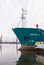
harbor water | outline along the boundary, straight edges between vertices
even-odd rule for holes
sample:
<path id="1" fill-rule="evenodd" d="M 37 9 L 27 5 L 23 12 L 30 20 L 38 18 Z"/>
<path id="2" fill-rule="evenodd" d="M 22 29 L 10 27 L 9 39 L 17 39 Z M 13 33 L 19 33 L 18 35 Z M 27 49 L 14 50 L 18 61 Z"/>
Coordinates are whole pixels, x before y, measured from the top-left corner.
<path id="1" fill-rule="evenodd" d="M 18 47 L 19 49 L 21 45 L 19 43 L 18 46 L 15 44 L 0 44 L 0 65 L 44 65 L 44 54 L 31 53 L 28 51 L 23 51 L 25 52 L 17 50 Z"/>

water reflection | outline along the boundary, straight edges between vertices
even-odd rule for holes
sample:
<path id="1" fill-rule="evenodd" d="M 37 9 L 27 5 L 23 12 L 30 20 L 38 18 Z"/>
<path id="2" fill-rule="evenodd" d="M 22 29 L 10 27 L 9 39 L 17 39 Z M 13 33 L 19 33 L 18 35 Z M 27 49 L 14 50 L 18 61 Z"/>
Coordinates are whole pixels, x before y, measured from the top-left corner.
<path id="1" fill-rule="evenodd" d="M 0 44 L 0 65 L 16 65 L 16 62 L 20 56 L 20 52 L 16 51 L 16 45 L 14 44 Z M 17 54 L 17 52 L 18 52 L 18 53 Z"/>
<path id="2" fill-rule="evenodd" d="M 43 53 L 41 54 L 37 54 L 36 57 L 37 55 L 36 60 L 38 62 L 40 62 L 44 64 L 44 54 Z"/>
<path id="3" fill-rule="evenodd" d="M 44 65 L 44 54 L 41 54 L 31 53 L 27 50 L 28 51 L 20 51 L 16 49 L 16 44 L 0 44 L 0 65 Z M 18 45 L 18 49 L 20 46 L 22 45 Z"/>
<path id="4" fill-rule="evenodd" d="M 16 62 L 17 64 L 16 65 L 44 65 L 43 62 L 40 62 L 40 60 L 42 58 L 38 57 L 38 55 L 36 53 L 30 53 L 29 51 L 21 51 L 21 55 L 18 61 Z M 39 59 L 39 62 L 38 59 Z M 44 60 L 42 59 L 42 60 Z M 42 56 L 41 56 L 42 57 Z M 39 58 L 40 58 L 40 59 Z"/>
<path id="5" fill-rule="evenodd" d="M 0 45 L 0 55 L 2 55 L 2 45 Z"/>

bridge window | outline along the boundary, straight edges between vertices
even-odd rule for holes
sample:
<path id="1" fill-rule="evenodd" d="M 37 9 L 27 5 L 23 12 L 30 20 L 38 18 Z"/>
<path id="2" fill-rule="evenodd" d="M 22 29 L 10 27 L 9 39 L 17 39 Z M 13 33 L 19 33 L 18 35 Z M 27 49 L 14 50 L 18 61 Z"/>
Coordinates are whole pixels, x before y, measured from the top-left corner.
<path id="1" fill-rule="evenodd" d="M 26 41 L 29 41 L 29 37 L 24 37 L 25 42 Z"/>

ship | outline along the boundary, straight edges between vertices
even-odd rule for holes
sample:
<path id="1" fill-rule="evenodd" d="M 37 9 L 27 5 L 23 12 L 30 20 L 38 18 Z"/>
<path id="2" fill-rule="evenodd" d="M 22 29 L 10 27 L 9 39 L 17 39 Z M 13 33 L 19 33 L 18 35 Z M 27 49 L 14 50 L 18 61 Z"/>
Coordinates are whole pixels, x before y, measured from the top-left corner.
<path id="1" fill-rule="evenodd" d="M 24 47 L 24 49 L 28 47 L 29 48 L 35 48 L 36 47 L 35 43 L 36 45 L 36 42 L 44 42 L 44 30 L 43 29 L 39 29 L 38 27 L 38 23 L 36 26 L 38 28 L 29 28 L 25 27 L 26 22 L 25 20 L 24 22 L 25 18 L 24 14 L 27 14 L 24 12 L 26 12 L 23 8 L 22 11 L 22 17 L 21 15 L 22 23 L 22 29 L 21 27 L 19 28 L 20 27 L 16 28 L 12 28 L 13 31 L 16 35 L 20 42 L 22 50 Z"/>

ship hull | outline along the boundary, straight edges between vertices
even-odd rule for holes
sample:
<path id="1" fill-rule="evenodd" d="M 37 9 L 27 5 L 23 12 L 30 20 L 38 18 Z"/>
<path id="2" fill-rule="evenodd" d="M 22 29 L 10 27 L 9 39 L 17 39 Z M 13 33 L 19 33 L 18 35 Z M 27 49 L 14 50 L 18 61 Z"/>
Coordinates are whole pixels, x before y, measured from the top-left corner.
<path id="1" fill-rule="evenodd" d="M 15 28 L 12 29 L 13 31 L 16 35 L 22 45 L 33 45 L 31 46 L 35 45 L 36 42 L 44 42 L 44 31 L 40 29 L 32 28 L 16 28 L 14 29 Z"/>

